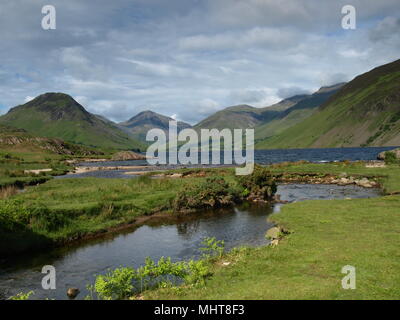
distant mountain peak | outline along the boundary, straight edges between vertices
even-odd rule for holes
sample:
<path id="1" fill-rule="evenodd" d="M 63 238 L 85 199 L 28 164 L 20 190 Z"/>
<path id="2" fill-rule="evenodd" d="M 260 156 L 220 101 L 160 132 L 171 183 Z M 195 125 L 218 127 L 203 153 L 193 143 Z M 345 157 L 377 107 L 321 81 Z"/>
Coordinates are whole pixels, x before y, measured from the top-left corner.
<path id="1" fill-rule="evenodd" d="M 169 128 L 169 122 L 174 120 L 173 118 L 160 114 L 150 110 L 146 110 L 140 112 L 136 115 L 131 118 L 127 121 L 117 124 L 126 131 L 132 134 L 141 141 L 145 141 L 145 138 L 148 131 L 152 129 L 160 129 L 166 132 Z M 186 128 L 190 128 L 192 126 L 184 122 L 178 121 L 178 132 Z"/>
<path id="2" fill-rule="evenodd" d="M 333 85 L 327 86 L 323 86 L 315 93 L 321 93 L 328 92 L 332 91 L 337 90 L 346 84 L 346 82 L 342 82 L 340 83 L 335 84 Z"/>
<path id="3" fill-rule="evenodd" d="M 29 132 L 42 137 L 59 138 L 69 142 L 91 146 L 121 149 L 139 149 L 143 145 L 132 139 L 129 135 L 114 124 L 106 119 L 101 119 L 97 116 L 90 113 L 80 104 L 69 95 L 64 93 L 49 92 L 40 95 L 25 104 L 14 107 L 5 115 L 0 117 L 0 123 L 23 129 Z"/>
<path id="4" fill-rule="evenodd" d="M 76 101 L 69 95 L 64 93 L 49 92 L 40 95 L 26 103 L 15 107 L 10 109 L 8 113 L 12 115 L 20 110 L 28 109 L 46 113 L 50 115 L 51 120 L 61 120 L 59 119 L 74 120 L 84 118 L 88 121 L 90 117 L 90 113 L 85 110 L 85 108 Z"/>

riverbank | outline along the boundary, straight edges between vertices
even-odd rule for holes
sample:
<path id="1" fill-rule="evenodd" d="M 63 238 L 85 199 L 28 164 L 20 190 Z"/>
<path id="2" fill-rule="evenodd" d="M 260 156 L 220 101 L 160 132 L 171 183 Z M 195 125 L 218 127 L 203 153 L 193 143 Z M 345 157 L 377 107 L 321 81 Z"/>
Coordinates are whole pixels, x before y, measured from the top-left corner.
<path id="1" fill-rule="evenodd" d="M 221 185 L 221 190 L 213 190 L 208 184 L 204 186 L 203 190 L 221 193 L 223 201 L 233 197 L 239 192 L 233 190 L 237 184 L 233 168 L 217 169 L 183 169 L 168 171 L 163 173 L 151 172 L 139 178 L 131 179 L 72 178 L 56 179 L 39 186 L 31 187 L 24 192 L 2 201 L 2 229 L 0 251 L 4 255 L 15 255 L 27 250 L 33 250 L 51 246 L 59 246 L 74 242 L 101 236 L 108 233 L 132 227 L 136 224 L 139 217 L 157 214 L 171 214 L 185 208 L 175 208 L 173 202 L 181 191 L 188 194 L 193 185 L 205 184 L 208 177 L 222 177 L 228 182 L 227 186 Z M 286 166 L 278 165 L 268 167 L 279 182 L 288 182 L 317 183 L 342 181 L 344 168 L 356 178 L 349 181 L 361 181 L 363 176 L 371 177 L 368 183 L 378 185 L 380 179 L 372 177 L 378 175 L 376 169 L 368 168 L 362 163 L 340 163 L 315 165 L 307 163 L 291 163 Z M 194 190 L 192 198 L 181 197 L 180 206 L 184 206 L 205 191 Z M 312 174 L 313 167 L 326 171 Z M 381 177 L 390 176 L 393 168 L 388 168 L 387 174 Z M 206 202 L 211 199 L 203 199 L 196 204 L 201 206 L 201 202 Z M 150 175 L 158 177 L 150 180 Z M 226 194 L 222 195 L 224 189 L 228 190 Z M 261 203 L 263 199 L 253 199 Z M 211 185 L 218 186 L 214 181 Z"/>
<path id="2" fill-rule="evenodd" d="M 160 289 L 146 292 L 143 299 L 397 299 L 400 295 L 400 257 L 398 249 L 400 222 L 400 195 L 386 195 L 378 198 L 366 199 L 307 201 L 284 205 L 280 212 L 272 215 L 269 219 L 291 232 L 279 241 L 279 245 L 249 249 L 232 254 L 228 254 L 212 266 L 213 276 L 208 279 L 203 286 Z M 314 175 L 338 174 L 376 176 L 386 194 L 396 194 L 400 192 L 400 166 L 389 166 L 385 168 L 367 168 L 359 163 L 347 164 L 316 164 L 300 163 L 274 166 L 269 168 L 276 174 Z M 340 272 L 346 264 L 356 267 L 356 290 L 344 290 L 341 283 L 345 274 Z"/>
<path id="3" fill-rule="evenodd" d="M 232 170 L 213 169 L 208 171 L 206 176 L 189 178 L 182 180 L 165 178 L 161 179 L 153 179 L 146 175 L 135 179 L 103 179 L 99 178 L 71 179 L 55 179 L 44 184 L 29 188 L 25 192 L 14 195 L 0 201 L 0 253 L 4 256 L 16 255 L 25 251 L 41 249 L 45 247 L 65 245 L 72 242 L 87 239 L 133 226 L 140 223 L 147 216 L 165 214 L 173 215 L 192 214 L 198 210 L 202 210 L 230 206 L 241 201 L 248 195 L 242 192 L 241 180 L 235 178 Z M 274 191 L 270 190 L 268 186 L 274 182 L 268 179 L 268 172 L 260 167 L 258 171 L 267 174 L 259 185 L 255 184 L 248 187 L 246 193 L 252 194 L 252 190 L 263 191 L 259 196 L 263 201 L 267 197 L 272 197 Z"/>

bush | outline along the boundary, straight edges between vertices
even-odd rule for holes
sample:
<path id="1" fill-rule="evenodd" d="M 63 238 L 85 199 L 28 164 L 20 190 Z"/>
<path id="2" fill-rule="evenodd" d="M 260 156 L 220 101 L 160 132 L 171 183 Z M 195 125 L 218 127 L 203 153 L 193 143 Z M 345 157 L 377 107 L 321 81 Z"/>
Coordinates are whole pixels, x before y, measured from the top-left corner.
<path id="1" fill-rule="evenodd" d="M 207 262 L 203 260 L 196 261 L 192 260 L 188 261 L 172 262 L 170 258 L 166 258 L 162 257 L 156 264 L 151 258 L 146 258 L 145 265 L 137 269 L 126 267 L 121 267 L 109 272 L 105 275 L 97 275 L 94 286 L 88 285 L 88 290 L 92 295 L 86 299 L 92 298 L 95 293 L 99 299 L 106 300 L 118 300 L 131 298 L 134 294 L 138 294 L 150 289 L 157 288 L 170 287 L 179 282 L 183 282 L 190 285 L 204 284 L 205 279 L 211 274 Z"/>
<path id="2" fill-rule="evenodd" d="M 385 152 L 385 160 L 384 158 L 385 164 L 398 164 L 400 162 L 395 153 L 390 151 L 386 151 L 388 152 Z"/>
<path id="3" fill-rule="evenodd" d="M 17 295 L 9 297 L 8 300 L 29 300 L 30 296 L 34 294 L 34 291 L 30 291 L 26 293 L 24 293 L 22 292 L 17 294 Z"/>
<path id="4" fill-rule="evenodd" d="M 242 195 L 246 197 L 259 198 L 264 200 L 268 200 L 272 198 L 276 192 L 277 188 L 275 180 L 269 171 L 265 168 L 259 165 L 255 165 L 253 173 L 249 175 L 241 176 L 237 176 L 238 184 L 243 188 Z"/>
<path id="5" fill-rule="evenodd" d="M 203 257 L 206 258 L 210 258 L 214 256 L 222 257 L 225 247 L 225 242 L 222 240 L 218 240 L 217 241 L 215 237 L 206 237 L 201 243 L 204 247 L 200 247 L 200 251 L 204 252 Z"/>
<path id="6" fill-rule="evenodd" d="M 189 185 L 178 193 L 172 204 L 173 209 L 178 212 L 190 212 L 202 209 L 218 208 L 234 204 L 239 198 L 239 192 L 221 177 L 210 177 L 200 183 L 192 185 Z"/>
<path id="7" fill-rule="evenodd" d="M 113 271 L 111 271 L 105 275 L 100 275 L 96 278 L 94 287 L 87 287 L 91 291 L 95 291 L 100 299 L 106 300 L 121 299 L 125 299 L 129 297 L 132 293 L 134 288 L 133 281 L 136 276 L 136 271 L 132 268 L 118 268 Z"/>

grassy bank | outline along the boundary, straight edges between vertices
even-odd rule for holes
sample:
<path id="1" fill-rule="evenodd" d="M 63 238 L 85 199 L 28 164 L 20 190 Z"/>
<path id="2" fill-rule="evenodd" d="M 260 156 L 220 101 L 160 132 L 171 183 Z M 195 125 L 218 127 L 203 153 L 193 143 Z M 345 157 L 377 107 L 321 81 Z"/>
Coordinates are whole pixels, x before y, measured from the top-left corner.
<path id="1" fill-rule="evenodd" d="M 237 179 L 233 176 L 231 171 L 215 170 L 209 170 L 205 176 L 188 176 L 183 179 L 164 178 L 160 179 L 154 179 L 147 175 L 134 179 L 72 178 L 54 179 L 44 184 L 29 188 L 25 192 L 14 195 L 0 201 L 0 253 L 7 255 L 54 244 L 62 244 L 79 239 L 97 235 L 113 229 L 134 224 L 138 217 L 147 216 L 157 213 L 174 214 L 191 214 L 199 210 L 229 206 L 240 202 L 249 195 L 255 195 L 260 198 L 267 199 L 271 197 L 275 191 L 274 182 L 268 178 L 269 173 L 266 169 L 258 168 L 259 175 L 253 175 L 261 178 L 261 183 L 255 183 L 252 175 L 244 179 Z"/>
<path id="2" fill-rule="evenodd" d="M 398 248 L 400 224 L 400 196 L 393 195 L 372 199 L 333 200 L 325 201 L 308 201 L 290 204 L 283 207 L 280 213 L 272 215 L 272 220 L 292 232 L 282 240 L 277 247 L 263 247 L 246 250 L 224 256 L 220 262 L 213 265 L 212 270 L 213 276 L 209 278 L 203 286 L 191 287 L 182 287 L 178 289 L 162 289 L 147 292 L 144 296 L 148 299 L 398 299 L 400 295 L 400 254 Z M 294 175 L 335 173 L 340 174 L 345 172 L 354 175 L 378 175 L 385 190 L 392 193 L 400 191 L 400 168 L 395 166 L 384 168 L 366 168 L 360 164 L 342 164 L 311 164 L 281 165 L 271 168 L 276 175 L 290 173 Z M 344 265 L 356 266 L 356 290 L 344 290 L 341 285 L 341 280 L 345 275 L 341 271 Z"/>
<path id="3" fill-rule="evenodd" d="M 180 185 L 178 181 L 172 180 L 164 181 L 145 178 L 128 180 L 88 178 L 82 179 L 54 179 L 42 185 L 29 188 L 23 193 L 11 197 L 0 202 L 1 217 L 0 225 L 3 229 L 0 235 L 0 251 L 4 254 L 14 254 L 25 250 L 57 243 L 70 241 L 98 232 L 102 232 L 111 227 L 133 222 L 136 217 L 143 215 L 147 215 L 170 208 L 170 202 Z"/>
<path id="4" fill-rule="evenodd" d="M 272 220 L 290 231 L 279 243 L 278 247 L 265 247 L 233 251 L 207 266 L 207 277 L 199 284 L 153 290 L 142 293 L 146 299 L 395 299 L 399 297 L 400 263 L 398 247 L 400 224 L 400 195 L 387 195 L 373 199 L 332 200 L 326 201 L 307 201 L 285 205 L 280 213 L 272 215 Z M 22 250 L 29 246 L 54 244 L 105 230 L 111 227 L 129 223 L 140 217 L 158 212 L 173 213 L 176 205 L 191 209 L 198 205 L 230 201 L 235 197 L 243 197 L 246 188 L 240 188 L 232 169 L 200 170 L 179 170 L 183 178 L 150 179 L 149 175 L 136 179 L 98 179 L 94 178 L 53 180 L 2 201 L 0 208 L 10 207 L 15 214 L 15 221 L 24 221 L 24 227 L 17 232 L 1 233 L 3 250 L 12 243 L 12 250 Z M 297 178 L 301 181 L 307 181 L 308 177 L 323 177 L 327 175 L 363 177 L 376 177 L 386 192 L 395 194 L 400 192 L 400 167 L 394 165 L 383 168 L 366 168 L 364 163 L 352 163 L 345 162 L 332 164 L 295 163 L 274 165 L 268 168 L 278 179 Z M 342 275 L 341 270 L 344 265 L 356 266 L 357 278 L 357 290 L 344 290 L 341 286 Z M 258 192 L 269 192 L 267 188 L 259 188 Z"/>

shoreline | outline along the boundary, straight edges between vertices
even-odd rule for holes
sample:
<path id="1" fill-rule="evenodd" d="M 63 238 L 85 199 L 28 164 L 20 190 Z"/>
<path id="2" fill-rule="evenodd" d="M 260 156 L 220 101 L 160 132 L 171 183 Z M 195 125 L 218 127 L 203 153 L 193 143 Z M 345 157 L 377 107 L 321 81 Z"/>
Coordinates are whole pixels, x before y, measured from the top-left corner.
<path id="1" fill-rule="evenodd" d="M 165 210 L 146 215 L 141 215 L 128 222 L 90 232 L 69 238 L 57 240 L 44 245 L 18 252 L 19 253 L 4 256 L 4 259 L 0 262 L 4 261 L 6 262 L 25 255 L 30 251 L 34 253 L 46 248 L 53 249 L 82 244 L 95 240 L 101 239 L 105 240 L 107 237 L 111 237 L 128 232 L 133 232 L 142 226 L 152 222 L 153 220 L 159 223 L 175 223 L 180 220 L 184 220 L 199 219 L 198 212 L 194 212 L 188 215 L 184 213 L 176 214 L 171 213 L 170 210 Z M 285 205 L 292 203 L 290 202 L 280 200 L 279 194 L 277 194 L 278 197 L 271 201 L 249 200 L 244 200 L 253 205 L 261 205 L 263 206 L 276 204 Z M 333 184 L 340 185 L 335 183 L 317 183 L 309 181 L 300 180 L 281 180 L 279 183 L 288 185 L 293 184 L 301 184 L 320 185 L 322 184 L 329 185 Z M 382 196 L 388 195 L 383 193 L 380 185 L 377 185 L 371 188 L 379 188 L 382 192 Z M 268 221 L 275 223 L 272 219 Z M 366 187 L 358 186 L 364 188 Z M 278 224 L 276 226 L 280 227 Z"/>

